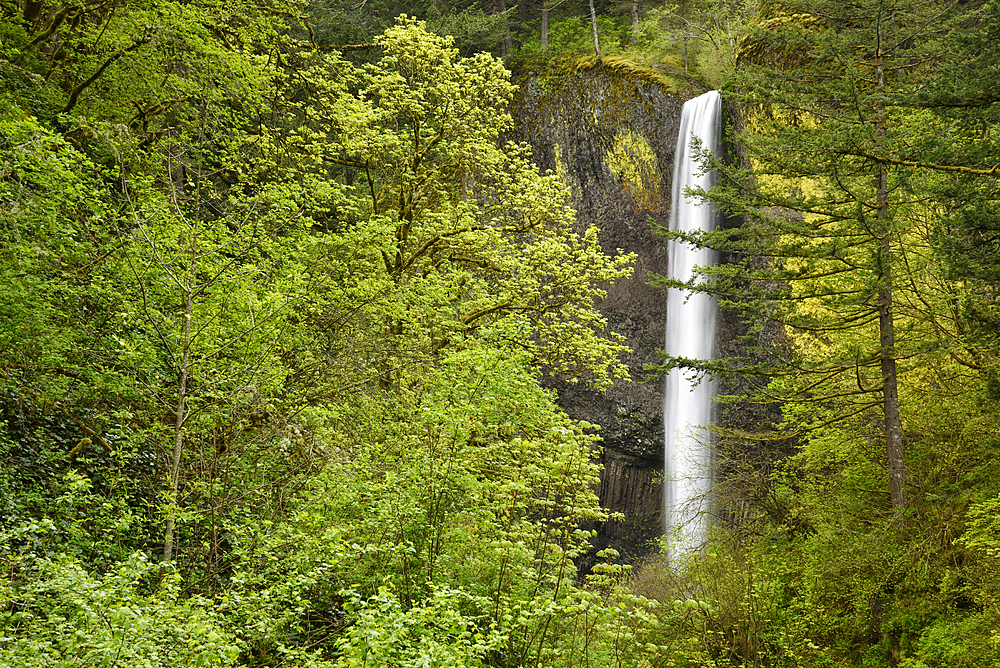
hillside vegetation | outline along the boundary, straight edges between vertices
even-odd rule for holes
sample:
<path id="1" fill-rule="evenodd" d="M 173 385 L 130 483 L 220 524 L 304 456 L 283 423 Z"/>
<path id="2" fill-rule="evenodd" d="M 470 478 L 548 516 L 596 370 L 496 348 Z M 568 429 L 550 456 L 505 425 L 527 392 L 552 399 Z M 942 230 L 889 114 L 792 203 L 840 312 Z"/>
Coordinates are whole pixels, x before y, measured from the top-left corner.
<path id="1" fill-rule="evenodd" d="M 997 341 L 1000 5 L 991 3 L 687 3 L 680 7 L 433 4 L 402 17 L 393 3 L 3 2 L 0 8 L 0 666 L 844 666 L 927 668 L 1000 666 L 1000 505 Z M 740 374 L 752 388 L 728 405 L 767 405 L 774 420 L 754 430 L 720 433 L 717 536 L 686 563 L 624 564 L 610 548 L 590 574 L 577 573 L 573 560 L 589 550 L 587 527 L 608 519 L 594 495 L 599 430 L 567 417 L 540 383 L 543 374 L 601 389 L 624 375 L 623 344 L 594 306 L 608 285 L 630 275 L 631 255 L 602 252 L 595 229 L 578 224 L 558 177 L 538 172 L 526 147 L 508 143 L 513 68 L 605 67 L 589 57 L 593 37 L 612 67 L 646 68 L 678 86 L 696 76 L 720 86 L 739 113 L 740 160 L 714 166 L 724 178 L 709 196 L 746 222 L 738 229 L 687 239 L 716 247 L 734 261 L 687 286 L 712 291 L 744 316 L 750 335 L 743 359 L 666 361 L 704 372 Z M 782 348 L 754 349 L 761 327 L 781 333 Z"/>

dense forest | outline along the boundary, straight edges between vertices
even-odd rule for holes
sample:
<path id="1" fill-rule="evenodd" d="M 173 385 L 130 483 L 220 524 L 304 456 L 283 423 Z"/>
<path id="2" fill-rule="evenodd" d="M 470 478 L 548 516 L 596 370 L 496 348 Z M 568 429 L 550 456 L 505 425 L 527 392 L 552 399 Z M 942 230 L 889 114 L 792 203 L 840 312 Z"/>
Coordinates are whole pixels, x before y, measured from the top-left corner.
<path id="1" fill-rule="evenodd" d="M 679 5 L 541 0 L 403 3 L 387 0 L 0 1 L 0 666 L 794 666 L 935 668 L 1000 666 L 1000 313 L 1000 2 L 973 0 L 686 0 Z M 713 361 L 668 358 L 662 366 L 739 379 L 740 394 L 719 398 L 728 413 L 770 417 L 719 425 L 715 533 L 701 552 L 668 563 L 654 544 L 643 562 L 627 563 L 611 548 L 592 554 L 593 527 L 610 518 L 595 496 L 600 430 L 566 416 L 544 378 L 601 389 L 625 378 L 624 344 L 596 307 L 608 286 L 631 275 L 632 255 L 602 251 L 595 228 L 579 224 L 560 178 L 537 169 L 526 146 L 510 142 L 517 79 L 608 63 L 718 86 L 731 112 L 729 159 L 712 162 L 720 184 L 707 193 L 737 225 L 684 239 L 718 249 L 727 260 L 683 286 L 712 293 L 746 324 L 745 355 Z"/>

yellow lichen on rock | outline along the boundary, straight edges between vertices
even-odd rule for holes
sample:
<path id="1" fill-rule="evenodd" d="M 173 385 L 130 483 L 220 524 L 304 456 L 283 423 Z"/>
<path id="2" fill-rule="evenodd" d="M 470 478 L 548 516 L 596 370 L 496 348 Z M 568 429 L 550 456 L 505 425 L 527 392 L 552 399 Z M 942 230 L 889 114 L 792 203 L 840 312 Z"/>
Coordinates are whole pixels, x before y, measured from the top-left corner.
<path id="1" fill-rule="evenodd" d="M 657 158 L 653 149 L 644 137 L 629 129 L 616 135 L 613 148 L 605 154 L 605 163 L 611 172 L 621 181 L 622 187 L 630 193 L 638 209 L 659 210 L 663 201 L 660 191 L 661 176 L 659 171 Z"/>
<path id="2" fill-rule="evenodd" d="M 556 175 L 565 186 L 572 191 L 575 191 L 579 188 L 570 175 L 562 158 L 562 149 L 558 143 L 553 143 L 552 151 L 554 159 Z"/>

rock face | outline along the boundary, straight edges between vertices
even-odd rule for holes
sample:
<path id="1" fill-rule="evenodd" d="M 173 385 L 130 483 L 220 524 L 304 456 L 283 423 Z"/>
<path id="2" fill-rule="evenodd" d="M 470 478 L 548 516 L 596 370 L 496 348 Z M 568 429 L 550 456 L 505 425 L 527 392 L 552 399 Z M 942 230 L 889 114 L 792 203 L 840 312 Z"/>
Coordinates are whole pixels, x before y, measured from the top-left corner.
<path id="1" fill-rule="evenodd" d="M 674 155 L 683 101 L 705 91 L 696 89 L 676 96 L 645 72 L 599 65 L 589 70 L 532 79 L 522 83 L 515 109 L 516 138 L 531 145 L 537 165 L 556 172 L 569 187 L 581 229 L 596 224 L 604 251 L 619 249 L 638 254 L 632 279 L 612 285 L 599 307 L 613 330 L 625 336 L 632 353 L 626 357 L 633 382 L 618 382 L 603 395 L 586 388 L 556 384 L 562 406 L 570 416 L 601 425 L 604 470 L 598 493 L 603 507 L 625 514 L 625 519 L 599 526 L 595 547 L 615 546 L 627 560 L 653 550 L 652 541 L 662 533 L 663 450 L 662 379 L 645 380 L 645 365 L 658 363 L 657 351 L 663 349 L 665 334 L 665 291 L 648 285 L 651 274 L 667 274 L 667 242 L 653 231 L 653 225 L 668 226 Z"/>

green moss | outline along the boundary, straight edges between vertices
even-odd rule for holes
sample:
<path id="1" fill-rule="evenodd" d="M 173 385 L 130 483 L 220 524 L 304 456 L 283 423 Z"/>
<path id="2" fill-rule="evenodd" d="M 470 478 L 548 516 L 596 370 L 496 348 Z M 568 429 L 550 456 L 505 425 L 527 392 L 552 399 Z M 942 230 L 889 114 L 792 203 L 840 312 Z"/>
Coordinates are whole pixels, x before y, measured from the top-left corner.
<path id="1" fill-rule="evenodd" d="M 614 112 L 619 113 L 637 101 L 631 91 L 636 86 L 649 85 L 659 87 L 664 93 L 684 99 L 688 99 L 708 90 L 708 86 L 698 80 L 683 74 L 683 64 L 671 57 L 662 55 L 651 64 L 638 54 L 624 53 L 601 57 L 593 55 L 552 63 L 545 69 L 532 73 L 527 73 L 521 78 L 518 95 L 535 97 L 540 111 L 548 111 L 552 101 L 560 99 L 566 85 L 577 85 L 576 76 L 586 72 L 596 76 L 607 75 L 614 89 L 613 102 L 622 102 Z M 628 88 L 625 100 L 617 100 L 624 88 Z"/>
<path id="2" fill-rule="evenodd" d="M 683 96 L 693 88 L 695 82 L 686 78 L 674 70 L 674 63 L 672 58 L 665 58 L 652 65 L 646 63 L 637 56 L 626 54 L 616 54 L 599 58 L 595 56 L 591 56 L 577 60 L 574 66 L 574 71 L 583 71 L 602 67 L 610 70 L 618 74 L 623 74 L 631 77 L 638 82 L 661 86 L 668 94 Z M 677 63 L 682 70 L 684 65 Z"/>

